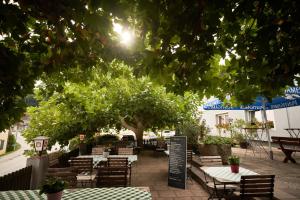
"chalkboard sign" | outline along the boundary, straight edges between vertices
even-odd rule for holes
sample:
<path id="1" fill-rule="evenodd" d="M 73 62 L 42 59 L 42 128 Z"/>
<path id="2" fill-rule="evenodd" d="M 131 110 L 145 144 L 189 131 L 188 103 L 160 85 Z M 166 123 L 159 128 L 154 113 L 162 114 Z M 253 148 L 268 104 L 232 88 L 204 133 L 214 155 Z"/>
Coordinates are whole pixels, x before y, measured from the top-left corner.
<path id="1" fill-rule="evenodd" d="M 184 189 L 186 188 L 186 173 L 187 157 L 186 153 L 187 149 L 187 141 L 186 136 L 175 136 L 170 138 L 169 160 L 169 170 L 168 181 L 168 185 L 171 186 Z"/>

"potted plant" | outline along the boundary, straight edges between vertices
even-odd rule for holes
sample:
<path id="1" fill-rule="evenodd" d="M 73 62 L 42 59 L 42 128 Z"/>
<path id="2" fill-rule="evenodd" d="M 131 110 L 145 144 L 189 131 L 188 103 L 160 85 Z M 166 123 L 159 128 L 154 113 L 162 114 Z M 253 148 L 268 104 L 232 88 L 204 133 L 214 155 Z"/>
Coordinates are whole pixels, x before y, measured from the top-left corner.
<path id="1" fill-rule="evenodd" d="M 231 167 L 231 171 L 234 173 L 238 173 L 239 172 L 239 168 L 240 158 L 237 156 L 231 155 L 233 156 L 229 156 L 228 161 Z"/>
<path id="2" fill-rule="evenodd" d="M 67 185 L 68 184 L 64 181 L 63 180 L 52 177 L 48 179 L 47 179 L 44 184 L 43 184 L 41 189 L 39 193 L 40 193 L 40 195 L 44 193 L 47 195 L 47 199 L 50 200 L 60 200 L 62 197 L 63 191 Z"/>

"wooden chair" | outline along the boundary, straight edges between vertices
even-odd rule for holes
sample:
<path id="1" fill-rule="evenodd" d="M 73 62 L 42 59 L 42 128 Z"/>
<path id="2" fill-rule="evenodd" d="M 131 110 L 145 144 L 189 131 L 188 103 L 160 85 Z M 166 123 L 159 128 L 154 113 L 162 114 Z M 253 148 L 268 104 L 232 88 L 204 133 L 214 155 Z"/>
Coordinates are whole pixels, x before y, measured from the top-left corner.
<path id="1" fill-rule="evenodd" d="M 202 166 L 212 166 L 217 165 L 215 166 L 222 165 L 222 160 L 221 156 L 200 156 L 200 161 Z"/>
<path id="2" fill-rule="evenodd" d="M 79 176 L 78 181 L 79 182 L 83 185 L 81 186 L 85 186 L 88 184 L 92 185 L 95 178 L 96 177 L 92 175 L 93 167 L 93 158 L 79 158 L 75 157 L 77 158 L 71 158 L 70 166 L 76 168 Z"/>
<path id="3" fill-rule="evenodd" d="M 102 155 L 104 151 L 104 148 L 102 147 L 95 147 L 93 148 L 92 149 L 92 153 L 90 154 L 95 155 Z"/>
<path id="4" fill-rule="evenodd" d="M 133 155 L 133 148 L 118 148 L 118 155 Z"/>
<path id="5" fill-rule="evenodd" d="M 274 183 L 275 175 L 249 175 L 245 176 L 241 176 L 240 189 L 240 199 L 245 199 L 255 197 L 268 197 L 269 199 L 273 199 L 274 195 Z"/>
<path id="6" fill-rule="evenodd" d="M 127 178 L 128 168 L 126 167 L 111 167 L 107 166 L 109 167 L 102 167 L 98 168 L 98 172 L 96 177 L 96 186 L 99 187 L 118 187 L 116 186 L 126 187 L 127 185 Z"/>
<path id="7" fill-rule="evenodd" d="M 187 178 L 191 180 L 192 180 L 191 177 L 192 162 L 193 158 L 193 151 L 191 150 L 187 150 L 187 155 L 186 153 L 187 157 Z"/>
<path id="8" fill-rule="evenodd" d="M 48 170 L 46 174 L 46 177 L 53 177 L 58 178 L 67 182 L 68 182 L 67 187 L 70 188 L 76 188 L 77 186 L 77 170 L 75 168 L 71 167 L 66 167 L 68 168 L 48 168 Z"/>
<path id="9" fill-rule="evenodd" d="M 226 184 L 227 185 L 218 182 L 215 178 L 211 178 L 210 176 L 205 175 L 205 179 L 207 190 L 209 194 L 209 196 L 208 200 L 217 198 L 220 199 L 224 198 L 227 199 L 226 197 L 231 196 L 232 196 L 233 192 L 237 189 L 237 186 L 236 185 L 232 185 Z M 229 199 L 231 199 L 230 197 Z"/>
<path id="10" fill-rule="evenodd" d="M 129 164 L 128 159 L 127 157 L 109 157 L 107 160 L 107 166 L 110 167 L 127 167 L 127 168 L 129 172 L 128 174 L 129 178 L 129 182 L 131 185 L 131 177 L 132 171 L 131 164 Z"/>

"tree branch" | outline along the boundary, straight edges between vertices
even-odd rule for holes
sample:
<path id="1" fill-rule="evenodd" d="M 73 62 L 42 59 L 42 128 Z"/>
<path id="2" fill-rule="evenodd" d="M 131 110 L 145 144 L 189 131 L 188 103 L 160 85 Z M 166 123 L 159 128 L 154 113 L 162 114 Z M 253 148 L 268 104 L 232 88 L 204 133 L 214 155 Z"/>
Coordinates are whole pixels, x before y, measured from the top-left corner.
<path id="1" fill-rule="evenodd" d="M 136 132 L 136 128 L 131 125 L 130 125 L 126 122 L 124 117 L 119 116 L 120 122 L 121 120 L 121 125 L 125 128 L 134 132 Z"/>

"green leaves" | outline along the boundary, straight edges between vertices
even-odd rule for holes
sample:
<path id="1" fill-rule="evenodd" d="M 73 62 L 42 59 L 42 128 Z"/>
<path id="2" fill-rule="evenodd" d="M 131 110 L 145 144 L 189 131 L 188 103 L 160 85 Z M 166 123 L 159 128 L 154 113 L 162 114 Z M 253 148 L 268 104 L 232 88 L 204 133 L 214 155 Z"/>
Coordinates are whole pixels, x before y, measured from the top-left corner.
<path id="1" fill-rule="evenodd" d="M 85 83 L 79 83 L 69 82 L 64 85 L 62 92 L 55 92 L 47 99 L 42 100 L 37 108 L 30 108 L 28 111 L 31 117 L 29 126 L 24 135 L 29 142 L 38 135 L 45 135 L 50 137 L 49 144 L 52 145 L 57 141 L 62 145 L 67 145 L 69 140 L 78 135 L 81 131 L 87 133 L 88 137 L 92 137 L 95 132 L 107 127 L 116 128 L 121 123 L 119 117 L 124 117 L 131 125 L 136 126 L 137 118 L 143 125 L 144 129 L 159 129 L 167 126 L 171 128 L 186 120 L 192 120 L 196 118 L 195 114 L 198 107 L 198 97 L 188 92 L 185 97 L 176 96 L 172 93 L 167 93 L 165 88 L 154 84 L 146 77 L 138 79 L 134 78 L 131 72 L 125 65 L 113 62 L 108 74 L 104 75 L 95 68 L 89 75 Z"/>

